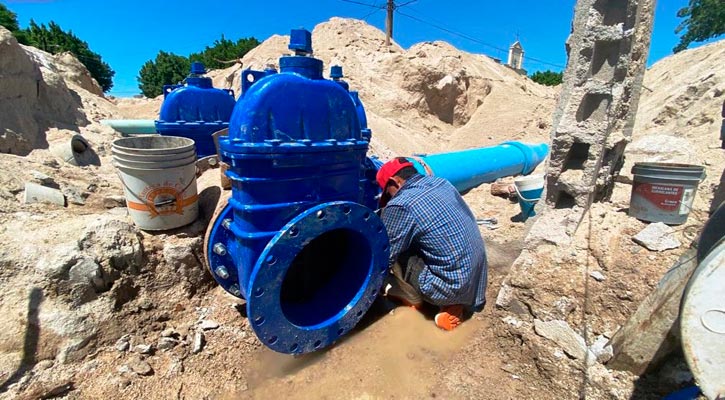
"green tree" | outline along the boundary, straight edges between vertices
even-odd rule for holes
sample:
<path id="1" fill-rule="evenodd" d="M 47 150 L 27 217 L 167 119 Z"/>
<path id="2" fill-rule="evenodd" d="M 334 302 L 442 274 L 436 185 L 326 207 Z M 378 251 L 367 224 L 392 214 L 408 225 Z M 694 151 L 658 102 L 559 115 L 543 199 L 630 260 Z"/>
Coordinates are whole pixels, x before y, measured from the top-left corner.
<path id="1" fill-rule="evenodd" d="M 725 33 L 725 1 L 721 0 L 690 0 L 688 6 L 683 8 L 678 11 L 677 16 L 684 19 L 675 30 L 676 35 L 685 30 L 687 31 L 680 38 L 680 42 L 673 48 L 673 52 L 676 53 L 686 49 L 691 42 L 701 42 L 711 38 L 716 37 Z"/>
<path id="2" fill-rule="evenodd" d="M 19 30 L 17 19 L 17 15 L 10 10 L 4 5 L 0 3 L 0 25 L 12 32 L 15 32 Z"/>
<path id="3" fill-rule="evenodd" d="M 28 44 L 45 51 L 54 54 L 65 52 L 70 52 L 75 55 L 78 59 L 88 70 L 91 75 L 98 83 L 105 93 L 113 87 L 113 77 L 115 73 L 106 62 L 103 61 L 100 55 L 90 50 L 87 43 L 76 36 L 70 31 L 66 32 L 57 24 L 51 21 L 47 26 L 44 24 L 38 25 L 31 19 L 29 27 L 23 30 L 23 34 Z"/>
<path id="4" fill-rule="evenodd" d="M 150 60 L 144 63 L 137 78 L 139 82 L 139 88 L 144 96 L 152 98 L 158 96 L 163 93 L 163 85 L 180 83 L 188 75 L 190 67 L 190 61 L 186 57 L 160 51 L 154 60 Z"/>
<path id="5" fill-rule="evenodd" d="M 6 6 L 0 3 L 0 26 L 2 26 L 9 30 L 16 38 L 20 43 L 24 44 L 28 44 L 23 31 L 19 27 L 17 20 L 17 15 L 6 7 Z"/>
<path id="6" fill-rule="evenodd" d="M 537 83 L 548 86 L 555 86 L 561 84 L 563 80 L 563 72 L 556 72 L 549 70 L 546 71 L 538 71 L 531 75 L 530 79 Z"/>
<path id="7" fill-rule="evenodd" d="M 227 67 L 230 61 L 241 59 L 248 51 L 259 45 L 259 41 L 253 37 L 240 39 L 235 42 L 227 39 L 222 34 L 221 39 L 216 40 L 212 46 L 206 46 L 202 52 L 198 53 L 192 53 L 189 57 L 190 61 L 200 61 L 209 69 L 217 69 Z"/>
<path id="8" fill-rule="evenodd" d="M 239 39 L 235 42 L 225 38 L 222 34 L 221 39 L 215 40 L 212 46 L 206 46 L 204 50 L 186 57 L 160 51 L 154 60 L 150 60 L 143 64 L 138 76 L 139 88 L 145 97 L 155 97 L 163 93 L 163 85 L 180 83 L 189 73 L 191 62 L 198 61 L 202 62 L 207 69 L 216 69 L 228 67 L 230 62 L 240 59 L 250 50 L 259 45 L 259 41 L 253 37 Z"/>

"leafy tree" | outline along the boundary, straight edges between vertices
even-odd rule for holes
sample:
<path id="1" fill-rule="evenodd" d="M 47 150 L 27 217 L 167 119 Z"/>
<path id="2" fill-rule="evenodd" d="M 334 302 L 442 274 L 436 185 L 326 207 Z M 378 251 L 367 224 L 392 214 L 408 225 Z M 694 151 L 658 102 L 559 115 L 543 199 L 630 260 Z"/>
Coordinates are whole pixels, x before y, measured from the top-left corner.
<path id="1" fill-rule="evenodd" d="M 150 60 L 143 64 L 138 77 L 139 87 L 145 97 L 155 97 L 163 93 L 163 85 L 180 83 L 188 75 L 191 62 L 198 61 L 202 62 L 207 69 L 217 69 L 227 67 L 230 62 L 240 59 L 250 50 L 259 45 L 259 41 L 253 37 L 239 39 L 235 42 L 225 38 L 222 34 L 221 39 L 215 40 L 212 46 L 206 46 L 204 50 L 186 57 L 160 51 L 154 60 Z"/>
<path id="2" fill-rule="evenodd" d="M 179 83 L 188 75 L 190 67 L 190 61 L 186 57 L 160 51 L 154 60 L 150 60 L 143 64 L 138 76 L 139 88 L 144 96 L 152 98 L 158 96 L 163 93 L 163 85 Z"/>
<path id="3" fill-rule="evenodd" d="M 115 73 L 108 64 L 103 61 L 100 55 L 90 50 L 87 43 L 76 36 L 71 31 L 65 32 L 59 25 L 52 21 L 47 26 L 44 24 L 38 25 L 31 19 L 30 26 L 23 31 L 24 36 L 28 44 L 53 54 L 65 52 L 70 52 L 75 55 L 82 64 L 87 68 L 91 75 L 98 83 L 105 92 L 109 91 L 113 85 L 112 79 Z"/>
<path id="4" fill-rule="evenodd" d="M 687 31 L 680 37 L 680 41 L 672 50 L 676 53 L 687 48 L 690 43 L 695 42 L 701 42 L 725 33 L 725 1 L 721 0 L 690 0 L 688 6 L 683 8 L 678 11 L 677 16 L 684 19 L 675 30 L 676 35 L 685 30 Z"/>
<path id="5" fill-rule="evenodd" d="M 17 15 L 6 7 L 6 6 L 0 3 L 0 26 L 2 26 L 9 30 L 16 38 L 20 43 L 24 44 L 28 44 L 23 31 L 19 27 L 17 20 Z"/>
<path id="6" fill-rule="evenodd" d="M 12 32 L 15 32 L 19 30 L 17 19 L 17 15 L 10 10 L 4 5 L 0 3 L 0 25 Z"/>
<path id="7" fill-rule="evenodd" d="M 549 70 L 546 71 L 538 71 L 531 75 L 530 79 L 537 83 L 548 86 L 555 86 L 561 84 L 563 80 L 563 72 L 556 72 Z"/>
<path id="8" fill-rule="evenodd" d="M 192 53 L 189 57 L 190 61 L 200 61 L 209 69 L 217 69 L 227 67 L 228 61 L 233 61 L 241 58 L 250 50 L 259 45 L 259 41 L 253 37 L 240 39 L 236 42 L 226 39 L 222 34 L 221 39 L 215 40 L 212 47 L 206 46 L 203 52 L 197 53 Z"/>

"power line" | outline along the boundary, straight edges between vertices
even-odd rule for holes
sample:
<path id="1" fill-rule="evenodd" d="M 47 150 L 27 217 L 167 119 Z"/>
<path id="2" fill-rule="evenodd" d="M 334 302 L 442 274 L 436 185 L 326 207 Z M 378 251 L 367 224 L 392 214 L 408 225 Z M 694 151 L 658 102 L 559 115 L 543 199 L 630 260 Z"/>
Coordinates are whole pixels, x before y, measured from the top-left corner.
<path id="1" fill-rule="evenodd" d="M 383 8 L 372 4 L 361 2 L 356 1 L 352 0 L 339 0 L 341 1 L 356 4 L 369 7 L 378 8 Z"/>
<path id="2" fill-rule="evenodd" d="M 501 52 L 506 53 L 508 50 L 491 44 L 465 34 L 451 30 L 442 26 L 423 20 L 419 18 L 402 12 L 398 10 L 396 10 L 398 14 L 409 18 L 432 27 L 443 31 L 448 33 L 471 41 L 491 48 L 497 50 Z M 552 63 L 529 56 L 524 59 L 528 60 L 533 61 L 538 63 L 564 69 L 563 65 Z"/>

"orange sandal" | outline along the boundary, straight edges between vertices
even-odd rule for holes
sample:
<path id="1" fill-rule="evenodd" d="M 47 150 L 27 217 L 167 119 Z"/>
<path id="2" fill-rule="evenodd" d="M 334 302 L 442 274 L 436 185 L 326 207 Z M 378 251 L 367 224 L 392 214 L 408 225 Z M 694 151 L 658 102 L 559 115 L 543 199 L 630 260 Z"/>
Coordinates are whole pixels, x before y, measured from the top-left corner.
<path id="1" fill-rule="evenodd" d="M 439 313 L 436 314 L 434 319 L 436 326 L 442 329 L 449 331 L 453 330 L 461 324 L 463 319 L 463 305 L 450 305 L 448 306 L 441 306 Z"/>

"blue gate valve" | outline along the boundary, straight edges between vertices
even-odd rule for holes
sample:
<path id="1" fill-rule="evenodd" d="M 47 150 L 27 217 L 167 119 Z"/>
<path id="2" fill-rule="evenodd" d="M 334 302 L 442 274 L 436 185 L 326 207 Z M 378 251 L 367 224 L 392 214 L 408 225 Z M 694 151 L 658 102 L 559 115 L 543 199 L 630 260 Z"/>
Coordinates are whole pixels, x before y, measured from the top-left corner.
<path id="1" fill-rule="evenodd" d="M 375 211 L 381 190 L 374 179 L 382 161 L 366 156 L 371 136 L 364 107 L 357 94 L 341 81 L 342 68 L 332 67 L 331 80 L 323 79 L 323 62 L 312 57 L 311 33 L 305 30 L 292 30 L 289 48 L 296 54 L 279 58 L 280 70 L 242 71 L 243 90 L 231 116 L 228 136 L 219 138 L 220 156 L 230 166 L 226 173 L 232 184 L 232 197 L 209 226 L 205 251 L 212 276 L 230 294 L 245 299 L 249 323 L 263 344 L 280 353 L 299 354 L 318 350 L 332 344 L 356 325 L 377 297 L 388 270 L 389 240 L 384 226 Z M 419 172 L 448 178 L 461 192 L 503 176 L 530 173 L 547 156 L 548 146 L 508 142 L 498 146 L 411 158 Z"/>

